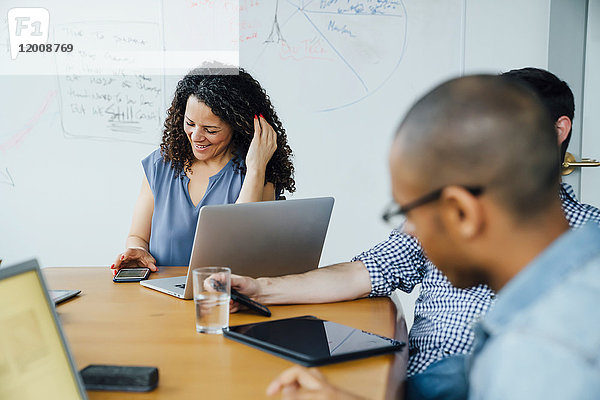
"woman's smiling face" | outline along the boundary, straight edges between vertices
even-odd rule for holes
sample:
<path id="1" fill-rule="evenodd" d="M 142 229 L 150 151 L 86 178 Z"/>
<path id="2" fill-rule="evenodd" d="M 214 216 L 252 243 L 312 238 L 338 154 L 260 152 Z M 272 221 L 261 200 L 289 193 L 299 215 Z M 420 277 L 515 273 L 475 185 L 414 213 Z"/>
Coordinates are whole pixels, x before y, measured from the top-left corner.
<path id="1" fill-rule="evenodd" d="M 227 152 L 232 138 L 233 132 L 231 127 L 214 114 L 210 108 L 205 104 L 192 95 L 187 100 L 184 118 L 184 130 L 191 144 L 194 156 L 200 161 L 206 161 L 221 156 Z"/>

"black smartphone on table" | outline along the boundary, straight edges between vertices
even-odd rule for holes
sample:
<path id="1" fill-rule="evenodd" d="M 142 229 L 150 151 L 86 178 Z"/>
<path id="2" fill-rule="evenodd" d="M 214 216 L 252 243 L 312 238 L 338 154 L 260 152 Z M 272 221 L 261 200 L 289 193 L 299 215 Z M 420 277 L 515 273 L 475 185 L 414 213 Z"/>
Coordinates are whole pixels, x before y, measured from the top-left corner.
<path id="1" fill-rule="evenodd" d="M 254 311 L 255 311 L 264 316 L 268 317 L 272 316 L 270 310 L 265 306 L 253 300 L 247 296 L 240 293 L 236 290 L 232 288 L 231 291 L 231 299 L 245 306 Z"/>
<path id="2" fill-rule="evenodd" d="M 113 282 L 138 282 L 147 279 L 151 271 L 147 268 L 124 268 L 119 270 L 118 270 L 117 274 L 113 277 Z"/>

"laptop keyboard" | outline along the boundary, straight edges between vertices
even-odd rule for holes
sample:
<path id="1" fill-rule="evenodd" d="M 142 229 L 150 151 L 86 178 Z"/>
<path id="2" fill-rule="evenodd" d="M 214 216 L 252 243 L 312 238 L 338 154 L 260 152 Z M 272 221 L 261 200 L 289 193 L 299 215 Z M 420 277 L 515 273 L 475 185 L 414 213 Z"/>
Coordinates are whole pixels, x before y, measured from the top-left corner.
<path id="1" fill-rule="evenodd" d="M 185 289 L 186 285 L 184 282 L 183 284 L 179 284 L 173 285 L 176 287 L 180 288 Z"/>

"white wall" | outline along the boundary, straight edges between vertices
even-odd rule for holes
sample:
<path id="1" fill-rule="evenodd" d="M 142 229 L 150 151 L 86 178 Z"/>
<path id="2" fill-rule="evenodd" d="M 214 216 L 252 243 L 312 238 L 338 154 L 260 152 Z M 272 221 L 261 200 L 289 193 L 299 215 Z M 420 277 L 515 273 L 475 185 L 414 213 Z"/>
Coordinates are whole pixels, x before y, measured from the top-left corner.
<path id="1" fill-rule="evenodd" d="M 482 0 L 467 0 L 466 25 L 465 73 L 491 72 L 496 73 L 518 68 L 529 67 L 547 68 L 550 13 L 550 0 L 510 0 L 504 1 Z"/>
<path id="2" fill-rule="evenodd" d="M 387 171 L 387 147 L 399 119 L 416 96 L 440 81 L 460 73 L 463 0 L 391 2 L 380 15 L 348 9 L 346 5 L 382 6 L 385 2 L 352 0 L 328 3 L 311 2 L 301 9 L 292 2 L 280 1 L 278 18 L 285 43 L 265 43 L 273 26 L 275 3 L 240 0 L 240 61 L 265 87 L 286 127 L 295 156 L 297 197 L 333 195 L 337 200 L 322 260 L 323 265 L 345 260 L 387 236 L 390 229 L 380 221 L 381 212 L 390 199 Z M 4 76 L 0 77 L 4 89 L 0 110 L 2 119 L 8 122 L 0 135 L 0 206 L 0 253 L 7 263 L 34 256 L 39 258 L 42 265 L 109 265 L 123 246 L 141 179 L 139 160 L 154 149 L 159 142 L 160 124 L 144 125 L 137 141 L 134 132 L 113 131 L 111 125 L 96 117 L 84 118 L 71 107 L 70 89 L 87 90 L 84 83 L 76 85 L 63 76 Z M 56 1 L 47 3 L 51 23 L 77 27 L 87 39 L 77 43 L 82 51 L 94 41 L 96 31 L 108 38 L 125 31 L 152 44 L 162 41 L 167 49 L 177 44 L 172 38 L 193 42 L 188 27 L 173 20 L 173 14 L 164 10 L 174 4 L 195 10 L 204 5 L 210 8 L 222 2 L 159 1 L 147 2 L 138 1 L 144 13 L 113 13 L 111 7 L 96 8 L 91 16 L 79 7 L 57 13 Z M 154 82 L 165 103 L 169 103 L 177 76 L 166 76 L 163 85 Z M 0 15 L 6 15 L 7 9 L 24 2 L 8 1 L 1 4 Z M 6 45 L 3 62 L 10 62 Z M 48 62 L 48 71 L 58 67 Z M 171 15 L 171 22 L 166 24 L 165 15 Z"/>
<path id="3" fill-rule="evenodd" d="M 600 68 L 600 0 L 590 0 L 589 7 L 588 28 L 586 46 L 585 85 L 583 109 L 583 131 L 581 156 L 600 160 L 600 116 L 598 112 L 600 108 L 600 77 L 597 72 Z M 581 169 L 581 200 L 586 203 L 600 208 L 600 167 Z"/>
<path id="4" fill-rule="evenodd" d="M 485 0 L 466 0 L 464 36 L 464 57 L 463 64 L 465 73 L 498 73 L 512 69 L 526 67 L 548 68 L 548 49 L 550 6 L 550 0 L 507 0 L 503 1 Z M 412 326 L 414 315 L 414 303 L 418 296 L 418 287 L 410 294 L 406 294 L 397 290 L 397 298 L 401 302 L 408 328 Z"/>
<path id="5" fill-rule="evenodd" d="M 290 49 L 263 43 L 271 29 L 274 3 L 242 0 L 240 18 L 240 62 L 264 84 L 285 124 L 295 156 L 297 197 L 332 195 L 337 199 L 321 265 L 345 261 L 387 237 L 390 229 L 380 221 L 381 212 L 391 198 L 387 170 L 387 148 L 397 124 L 411 103 L 433 85 L 462 72 L 495 72 L 526 66 L 547 67 L 549 0 L 511 1 L 438 0 L 434 1 L 404 0 L 398 16 L 355 19 L 333 14 L 334 24 L 354 29 L 357 37 L 350 42 L 328 30 L 329 20 L 314 17 L 312 22 L 327 33 L 323 37 L 290 2 L 280 2 L 279 22 Z M 43 265 L 109 265 L 123 245 L 141 178 L 139 160 L 156 147 L 160 131 L 147 133 L 155 142 L 148 144 L 67 137 L 63 130 L 55 77 L 4 77 L 2 94 L 0 116 L 5 123 L 0 137 L 0 185 L 0 257 L 11 263 L 36 255 Z M 331 41 L 358 68 L 369 88 L 364 90 L 324 39 Z M 0 57 L 7 57 L 6 20 L 0 20 Z M 167 77 L 163 95 L 168 103 L 176 77 Z M 7 147 L 8 141 L 26 131 L 17 144 Z M 148 2 L 148 8 L 160 8 L 163 2 Z M 160 26 L 161 31 L 177 29 L 176 25 Z M 152 19 L 154 14 L 147 11 L 145 18 Z"/>

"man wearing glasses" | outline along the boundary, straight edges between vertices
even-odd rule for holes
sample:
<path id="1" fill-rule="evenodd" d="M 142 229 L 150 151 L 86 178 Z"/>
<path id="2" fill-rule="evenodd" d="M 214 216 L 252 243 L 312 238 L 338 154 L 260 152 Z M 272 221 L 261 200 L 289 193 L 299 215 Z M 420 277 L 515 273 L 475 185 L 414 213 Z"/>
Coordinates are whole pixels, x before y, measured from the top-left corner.
<path id="1" fill-rule="evenodd" d="M 525 88 L 508 79 L 494 76 L 471 76 L 450 81 L 438 86 L 413 106 L 399 128 L 390 152 L 390 166 L 394 199 L 406 215 L 405 231 L 418 238 L 430 258 L 458 288 L 485 283 L 499 294 L 494 306 L 475 327 L 476 336 L 473 354 L 448 374 L 454 385 L 447 398 L 494 399 L 595 399 L 600 391 L 600 357 L 598 351 L 598 319 L 594 317 L 600 298 L 600 225 L 591 221 L 580 228 L 571 230 L 556 192 L 560 180 L 553 126 L 541 103 Z M 280 375 L 268 388 L 267 394 L 281 393 L 292 398 L 355 398 L 351 394 L 329 384 L 317 371 L 294 367 Z M 512 135 L 513 148 L 503 145 L 508 135 Z M 531 156 L 523 158 L 516 148 Z"/>
<path id="2" fill-rule="evenodd" d="M 496 294 L 487 285 L 477 284 L 465 289 L 454 287 L 426 256 L 419 241 L 406 232 L 406 226 L 393 230 L 388 239 L 355 257 L 349 262 L 318 269 L 304 274 L 273 278 L 262 278 L 256 279 L 232 276 L 232 287 L 264 304 L 320 303 L 349 300 L 369 296 L 390 296 L 396 288 L 410 293 L 417 284 L 421 284 L 420 295 L 415 304 L 414 322 L 409 335 L 409 356 L 407 390 L 407 398 L 444 399 L 461 398 L 464 394 L 456 392 L 455 371 L 463 366 L 465 356 L 472 351 L 474 337 L 473 324 L 487 312 Z M 573 96 L 567 84 L 546 71 L 530 68 L 508 72 L 504 75 L 528 85 L 538 96 L 554 120 L 559 144 L 564 155 L 566 148 L 563 143 L 568 142 L 574 110 Z M 570 186 L 562 183 L 559 194 L 565 215 L 571 227 L 578 227 L 590 219 L 600 223 L 600 210 L 577 201 Z M 422 198 L 412 201 L 399 210 L 386 212 L 384 218 L 388 219 L 439 199 L 443 188 L 427 194 Z M 485 192 L 485 188 L 468 186 L 468 191 L 475 196 Z"/>

